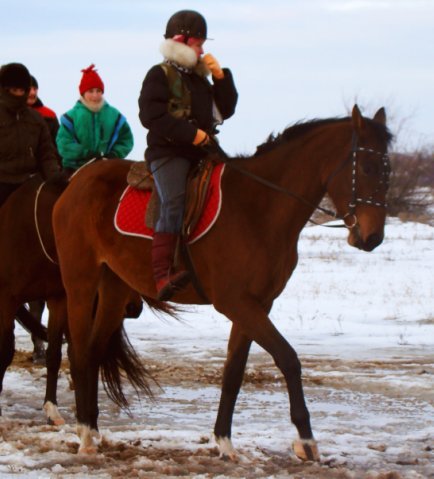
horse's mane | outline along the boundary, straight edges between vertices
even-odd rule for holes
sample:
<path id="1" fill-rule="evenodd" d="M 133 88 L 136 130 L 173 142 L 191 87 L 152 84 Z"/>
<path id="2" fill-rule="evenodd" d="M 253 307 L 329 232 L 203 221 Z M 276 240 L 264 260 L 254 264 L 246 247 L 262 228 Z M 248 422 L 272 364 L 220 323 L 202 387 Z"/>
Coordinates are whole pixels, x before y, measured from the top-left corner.
<path id="1" fill-rule="evenodd" d="M 270 134 L 265 142 L 257 146 L 254 157 L 270 151 L 282 144 L 307 134 L 312 130 L 325 125 L 351 121 L 351 117 L 333 117 L 335 118 L 321 119 L 314 119 L 302 122 L 298 122 L 293 125 L 288 127 L 282 132 L 276 135 Z M 384 140 L 389 144 L 393 137 L 387 127 L 376 121 L 366 118 L 365 118 L 373 127 L 378 135 L 383 137 Z"/>

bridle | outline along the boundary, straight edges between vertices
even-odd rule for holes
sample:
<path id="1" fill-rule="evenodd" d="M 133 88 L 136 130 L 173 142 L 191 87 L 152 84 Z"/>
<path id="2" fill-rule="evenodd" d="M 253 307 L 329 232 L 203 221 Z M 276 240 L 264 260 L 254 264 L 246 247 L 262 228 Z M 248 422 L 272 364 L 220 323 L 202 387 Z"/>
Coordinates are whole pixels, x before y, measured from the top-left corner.
<path id="1" fill-rule="evenodd" d="M 344 224 L 334 225 L 322 225 L 309 218 L 309 221 L 315 224 L 327 227 L 345 227 L 352 230 L 357 224 L 357 217 L 355 213 L 356 206 L 359 204 L 365 204 L 377 207 L 387 208 L 387 202 L 378 201 L 373 198 L 382 188 L 386 191 L 389 185 L 390 163 L 388 154 L 369 148 L 358 145 L 358 134 L 353 130 L 351 151 L 349 155 L 330 175 L 326 181 L 326 188 L 330 181 L 335 177 L 345 168 L 349 161 L 351 161 L 351 198 L 348 205 L 348 211 L 344 215 L 340 215 L 335 211 L 313 204 L 301 196 L 289 190 L 263 178 L 241 167 L 237 164 L 233 162 L 217 143 L 212 146 L 218 151 L 221 161 L 233 169 L 276 191 L 295 198 L 306 205 L 324 213 L 336 219 L 342 220 Z M 358 191 L 358 177 L 357 173 L 358 157 L 359 152 L 366 153 L 380 157 L 381 165 L 381 174 L 377 187 L 373 193 L 366 197 L 362 197 Z"/>
<path id="2" fill-rule="evenodd" d="M 351 198 L 348 204 L 348 211 L 342 216 L 332 212 L 332 215 L 337 219 L 342 219 L 345 225 L 336 225 L 336 227 L 341 227 L 354 228 L 357 224 L 357 218 L 355 211 L 357 205 L 362 204 L 384 208 L 388 206 L 386 201 L 379 201 L 375 199 L 375 195 L 383 189 L 387 192 L 389 186 L 390 166 L 390 160 L 388 154 L 367 147 L 359 146 L 357 133 L 353 131 L 351 151 L 349 157 L 343 161 L 341 165 L 334 170 L 326 181 L 326 187 L 337 174 L 347 165 L 348 161 L 351 161 Z M 357 187 L 358 183 L 357 167 L 358 165 L 358 152 L 374 155 L 380 158 L 380 163 L 381 169 L 379 175 L 379 179 L 376 189 L 368 196 L 364 197 L 360 195 Z"/>

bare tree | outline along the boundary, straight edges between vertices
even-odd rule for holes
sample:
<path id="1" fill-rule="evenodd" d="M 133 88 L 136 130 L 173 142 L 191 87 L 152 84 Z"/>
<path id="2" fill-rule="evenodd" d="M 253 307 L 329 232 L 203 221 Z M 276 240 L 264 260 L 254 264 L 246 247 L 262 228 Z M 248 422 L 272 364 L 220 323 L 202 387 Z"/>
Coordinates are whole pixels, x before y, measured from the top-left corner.
<path id="1" fill-rule="evenodd" d="M 424 150 L 420 150 L 412 153 L 391 153 L 391 166 L 392 168 L 390 186 L 388 194 L 388 214 L 392 216 L 396 216 L 406 220 L 415 220 L 425 222 L 433 222 L 432 216 L 434 212 L 433 204 L 434 194 L 434 156 L 433 151 Z"/>

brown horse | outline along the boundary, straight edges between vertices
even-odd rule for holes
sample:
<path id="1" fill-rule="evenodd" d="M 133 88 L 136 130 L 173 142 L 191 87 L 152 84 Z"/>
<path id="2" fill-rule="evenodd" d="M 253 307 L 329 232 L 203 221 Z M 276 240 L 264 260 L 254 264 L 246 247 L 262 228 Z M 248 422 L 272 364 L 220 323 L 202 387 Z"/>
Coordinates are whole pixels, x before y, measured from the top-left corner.
<path id="1" fill-rule="evenodd" d="M 0 225 L 2 232 L 0 241 L 0 393 L 5 372 L 12 361 L 14 353 L 14 318 L 16 313 L 25 326 L 32 330 L 42 332 L 40 326 L 22 304 L 31 301 L 47 301 L 49 312 L 47 361 L 47 383 L 44 407 L 49 423 L 60 424 L 64 422 L 58 412 L 56 395 L 58 375 L 61 359 L 61 351 L 63 336 L 67 325 L 66 314 L 66 298 L 57 261 L 51 218 L 53 206 L 64 188 L 43 181 L 36 175 L 16 190 L 0 208 Z M 142 300 L 139 294 L 129 289 L 124 299 L 125 313 L 132 317 L 138 317 L 142 310 Z M 122 344 L 121 348 L 125 349 L 125 340 L 123 331 L 119 329 L 116 333 L 117 342 Z M 109 278 L 108 271 L 103 274 Z"/>
<path id="2" fill-rule="evenodd" d="M 380 109 L 372 119 L 364 118 L 356 105 L 350 118 L 316 120 L 295 125 L 259 147 L 255 156 L 234 158 L 227 162 L 221 185 L 223 199 L 220 214 L 212 229 L 198 241 L 190 245 L 190 253 L 203 290 L 214 308 L 232 321 L 227 360 L 224 369 L 221 400 L 214 431 L 221 453 L 232 456 L 234 452 L 230 439 L 233 413 L 252 341 L 256 342 L 270 354 L 286 380 L 290 402 L 290 416 L 300 435 L 293 445 L 296 455 L 303 459 L 319 459 L 302 387 L 300 362 L 295 351 L 275 328 L 269 318 L 273 302 L 283 290 L 297 263 L 297 244 L 300 232 L 327 192 L 336 207 L 338 217 L 343 218 L 349 230 L 348 244 L 369 252 L 383 241 L 386 210 L 385 199 L 389 174 L 387 149 L 391 136 L 387 129 L 384 108 Z M 53 222 L 62 275 L 67 295 L 68 321 L 71 337 L 71 361 L 74 366 L 78 430 L 81 441 L 80 452 L 94 453 L 96 449 L 93 438 L 97 433 L 97 383 L 99 358 L 106 354 L 106 339 L 118 324 L 103 322 L 105 310 L 120 311 L 115 296 L 105 295 L 98 308 L 95 321 L 91 319 L 92 301 L 99 284 L 100 271 L 107 265 L 129 285 L 146 296 L 156 297 L 150 262 L 152 241 L 120 234 L 114 227 L 114 215 L 121 195 L 126 185 L 126 176 L 131 164 L 117 159 L 93 164 L 79 172 L 55 206 Z M 203 305 L 204 301 L 191 285 L 174 296 L 175 303 Z"/>

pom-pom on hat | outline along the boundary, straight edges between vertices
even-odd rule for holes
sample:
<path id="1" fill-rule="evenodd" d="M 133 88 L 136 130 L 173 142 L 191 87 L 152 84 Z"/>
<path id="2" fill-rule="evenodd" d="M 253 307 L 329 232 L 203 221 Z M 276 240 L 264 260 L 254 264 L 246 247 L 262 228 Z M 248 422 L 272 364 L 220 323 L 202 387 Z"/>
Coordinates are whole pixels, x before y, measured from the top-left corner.
<path id="1" fill-rule="evenodd" d="M 100 88 L 104 93 L 104 83 L 95 69 L 95 65 L 91 64 L 89 67 L 82 70 L 83 74 L 81 81 L 79 85 L 79 90 L 81 96 L 87 91 L 93 88 Z"/>
<path id="2" fill-rule="evenodd" d="M 31 77 L 29 71 L 23 64 L 19 63 L 9 63 L 1 66 L 0 71 L 0 86 L 4 88 L 20 88 L 26 90 L 30 90 L 31 81 Z"/>

